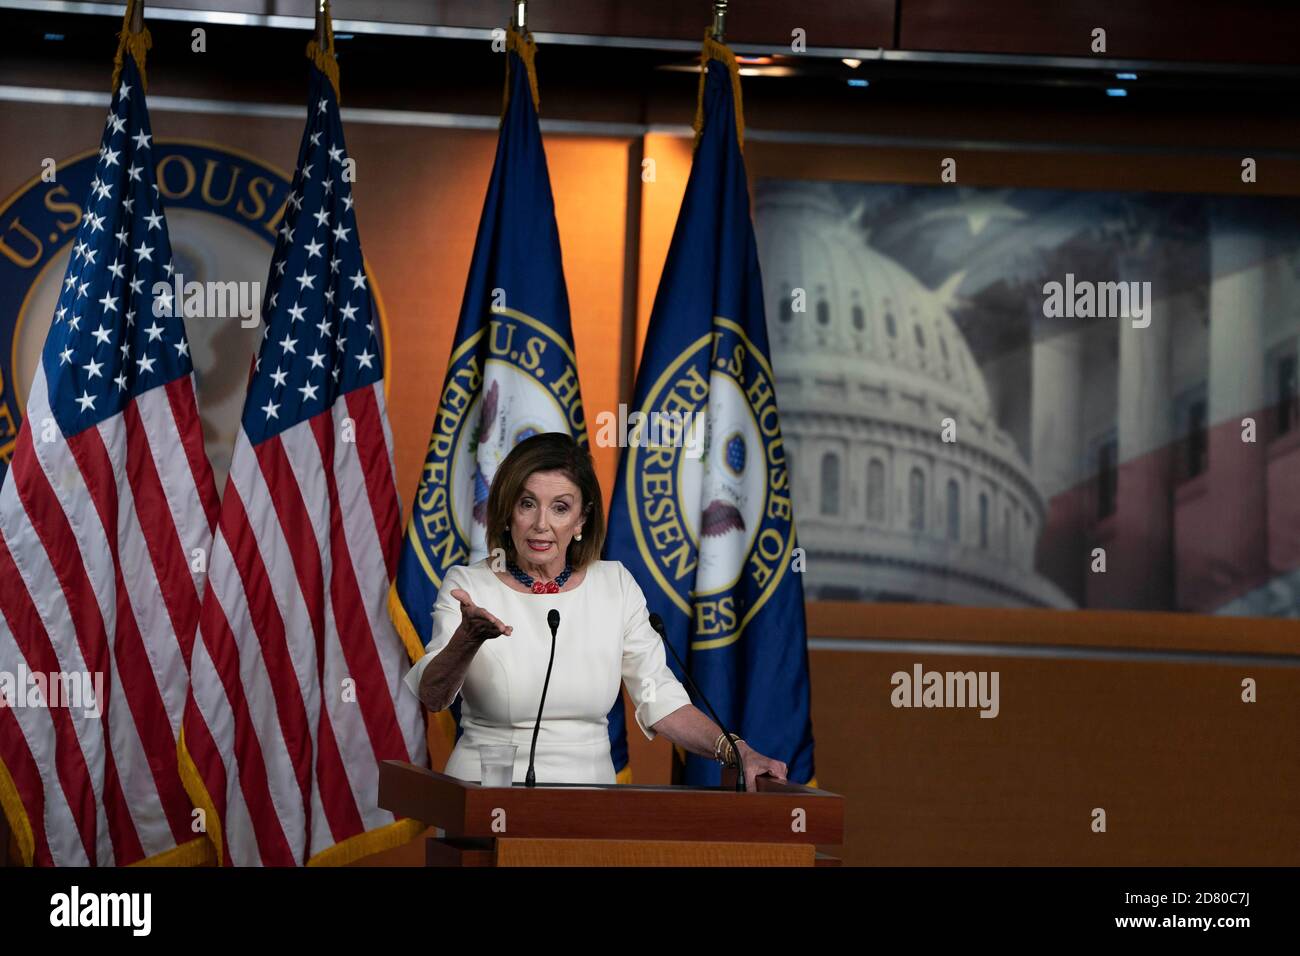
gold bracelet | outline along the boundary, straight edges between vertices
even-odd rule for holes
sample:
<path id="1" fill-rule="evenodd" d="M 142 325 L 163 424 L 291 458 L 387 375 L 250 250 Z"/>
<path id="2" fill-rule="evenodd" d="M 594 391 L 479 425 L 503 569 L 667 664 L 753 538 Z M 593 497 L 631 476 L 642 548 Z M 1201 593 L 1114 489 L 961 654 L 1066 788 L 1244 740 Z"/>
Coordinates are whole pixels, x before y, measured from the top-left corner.
<path id="1" fill-rule="evenodd" d="M 730 768 L 739 768 L 738 749 L 739 742 L 743 742 L 743 738 L 736 738 L 734 745 L 728 738 L 727 743 L 727 756 L 724 762 L 724 766 Z"/>
<path id="2" fill-rule="evenodd" d="M 721 754 L 721 747 L 726 738 L 725 732 L 719 734 L 719 735 L 715 742 L 713 750 L 714 752 L 714 759 L 719 762 L 723 762 Z"/>

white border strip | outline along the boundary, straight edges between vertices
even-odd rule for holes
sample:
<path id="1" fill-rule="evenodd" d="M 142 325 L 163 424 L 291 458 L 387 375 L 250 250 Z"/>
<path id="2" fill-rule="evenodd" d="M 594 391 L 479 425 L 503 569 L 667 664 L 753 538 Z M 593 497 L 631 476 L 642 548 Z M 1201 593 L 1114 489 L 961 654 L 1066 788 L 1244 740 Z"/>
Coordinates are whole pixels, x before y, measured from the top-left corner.
<path id="1" fill-rule="evenodd" d="M 1207 147 L 1181 148 L 1150 145 L 1008 141 L 971 139 L 957 140 L 902 136 L 745 128 L 748 141 L 801 145 L 928 149 L 951 151 L 1026 152 L 1045 154 L 1110 154 L 1238 157 L 1245 154 L 1300 161 L 1300 151 L 1242 146 L 1230 148 Z M 342 119 L 348 123 L 452 129 L 497 130 L 500 119 L 495 115 L 342 107 Z M 263 103 L 151 94 L 149 100 L 150 111 L 241 116 L 302 120 L 304 107 L 299 105 Z M 695 131 L 687 125 L 643 124 L 541 118 L 541 129 L 547 134 L 639 138 L 650 133 L 692 139 Z M 10 102 L 106 108 L 110 99 L 109 92 L 0 84 L 0 102 Z"/>
<path id="2" fill-rule="evenodd" d="M 346 123 L 462 129 L 496 130 L 501 122 L 499 116 L 436 112 L 342 107 L 340 113 Z M 299 105 L 247 102 L 151 94 L 148 99 L 150 112 L 178 112 L 302 120 L 306 106 Z M 0 85 L 0 102 L 13 102 L 107 108 L 111 98 L 107 91 L 78 90 L 8 85 Z M 648 127 L 638 124 L 541 119 L 542 130 L 562 134 L 640 137 L 648 131 Z M 694 135 L 689 127 L 683 127 L 684 135 Z"/>

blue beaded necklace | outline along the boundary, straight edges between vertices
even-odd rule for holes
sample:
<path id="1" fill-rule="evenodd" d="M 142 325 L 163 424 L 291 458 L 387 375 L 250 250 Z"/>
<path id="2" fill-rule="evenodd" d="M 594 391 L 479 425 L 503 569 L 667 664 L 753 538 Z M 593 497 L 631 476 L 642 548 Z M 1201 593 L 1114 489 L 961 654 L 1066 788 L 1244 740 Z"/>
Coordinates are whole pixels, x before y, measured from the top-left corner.
<path id="1" fill-rule="evenodd" d="M 567 560 L 563 571 L 552 581 L 536 581 L 529 575 L 524 572 L 509 559 L 507 559 L 506 568 L 513 577 L 526 587 L 530 588 L 533 593 L 558 593 L 572 573 L 572 569 Z"/>

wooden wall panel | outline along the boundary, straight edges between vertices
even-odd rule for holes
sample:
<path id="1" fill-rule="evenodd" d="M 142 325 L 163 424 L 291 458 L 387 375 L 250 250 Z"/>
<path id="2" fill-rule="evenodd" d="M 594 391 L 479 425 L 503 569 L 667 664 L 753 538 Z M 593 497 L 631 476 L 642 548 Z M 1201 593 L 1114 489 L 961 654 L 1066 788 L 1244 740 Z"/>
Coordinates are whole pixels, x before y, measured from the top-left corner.
<path id="1" fill-rule="evenodd" d="M 1261 0 L 1145 0 L 1141 4 L 1122 0 L 1056 0 L 1048 4 L 1035 0 L 998 0 L 988 3 L 971 3 L 966 0 L 901 0 L 899 22 L 900 48 L 913 50 L 977 52 L 1188 61 L 1295 64 L 1300 61 L 1300 10 L 1295 5 Z M 1107 44 L 1105 54 L 1092 53 L 1092 30 L 1105 28 Z"/>
<path id="2" fill-rule="evenodd" d="M 794 28 L 804 29 L 808 47 L 1047 55 L 1254 64 L 1294 64 L 1300 61 L 1300 8 L 1277 0 L 1069 0 L 994 0 L 982 4 L 961 0 L 859 0 L 848 4 L 835 0 L 733 0 L 728 18 L 728 39 L 734 43 L 788 48 Z M 528 24 L 536 32 L 623 38 L 698 40 L 712 19 L 708 0 L 568 0 L 531 5 Z M 354 0 L 335 9 L 337 19 L 487 29 L 506 25 L 511 5 L 504 0 Z M 194 10 L 311 16 L 311 0 L 233 0 L 219 5 L 207 0 L 171 0 L 168 6 Z M 1093 29 L 1106 29 L 1106 53 L 1093 53 Z M 92 0 L 109 8 L 112 0 Z"/>
<path id="3" fill-rule="evenodd" d="M 811 654 L 818 783 L 846 797 L 846 865 L 1297 865 L 1300 859 L 1300 778 L 1296 731 L 1300 724 L 1300 666 L 1198 664 L 1158 661 L 1019 658 L 902 652 L 817 651 Z M 915 662 L 937 671 L 997 670 L 1001 711 L 996 718 L 981 718 L 974 709 L 899 709 L 891 706 L 891 673 L 911 670 Z M 1249 675 L 1259 683 L 1259 701 L 1250 705 L 1241 701 L 1241 680 Z M 1106 809 L 1107 832 L 1091 830 L 1093 809 Z"/>
<path id="4" fill-rule="evenodd" d="M 792 28 L 800 27 L 806 30 L 808 46 L 870 48 L 893 44 L 894 0 L 856 0 L 852 4 L 831 0 L 807 0 L 798 4 L 782 0 L 737 0 L 730 5 L 727 36 L 731 43 L 771 43 L 789 46 Z M 659 0 L 650 4 L 639 0 L 567 0 L 560 2 L 532 3 L 529 10 L 529 28 L 534 31 L 620 37 L 647 37 L 698 41 L 710 24 L 712 4 L 705 0 Z M 484 3 L 479 0 L 446 0 L 430 3 L 425 0 L 358 0 L 349 4 L 345 17 L 488 28 L 506 25 L 511 5 L 504 2 Z M 281 12 L 305 15 L 311 3 L 283 0 L 275 5 Z"/>
<path id="5" fill-rule="evenodd" d="M 789 45 L 792 28 L 801 27 L 806 31 L 808 46 L 870 48 L 891 46 L 894 38 L 895 0 L 856 0 L 852 3 L 822 0 L 792 3 L 787 0 L 733 0 L 728 18 L 728 36 L 732 43 Z M 529 26 L 532 31 L 613 37 L 699 40 L 711 22 L 712 4 L 706 0 L 563 0 L 559 2 L 533 2 L 529 8 Z M 506 0 L 351 0 L 334 6 L 334 18 L 339 21 L 357 20 L 490 29 L 507 25 L 513 6 Z M 312 17 L 312 0 L 233 0 L 218 4 L 205 0 L 170 0 L 168 7 L 227 12 L 265 13 Z M 91 0 L 110 7 L 114 0 Z"/>

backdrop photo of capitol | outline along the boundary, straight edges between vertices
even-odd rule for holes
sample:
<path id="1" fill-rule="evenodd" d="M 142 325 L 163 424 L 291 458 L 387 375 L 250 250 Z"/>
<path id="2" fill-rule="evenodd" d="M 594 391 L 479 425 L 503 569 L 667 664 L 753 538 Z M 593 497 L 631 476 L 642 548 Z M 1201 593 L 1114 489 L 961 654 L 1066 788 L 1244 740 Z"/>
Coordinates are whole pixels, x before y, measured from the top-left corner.
<path id="1" fill-rule="evenodd" d="M 1290 199 L 1177 194 L 907 186 L 761 179 L 755 186 L 755 219 L 782 426 L 790 457 L 799 543 L 807 551 L 806 594 L 810 600 L 923 602 L 983 606 L 1161 610 L 1256 616 L 1300 617 L 1300 409 L 1297 398 L 1300 279 L 1300 202 Z M 1107 315 L 1104 294 L 1085 306 L 1078 290 L 1103 283 L 1127 283 L 1147 314 Z M 1068 309 L 1046 307 L 1053 282 L 1067 290 Z"/>

